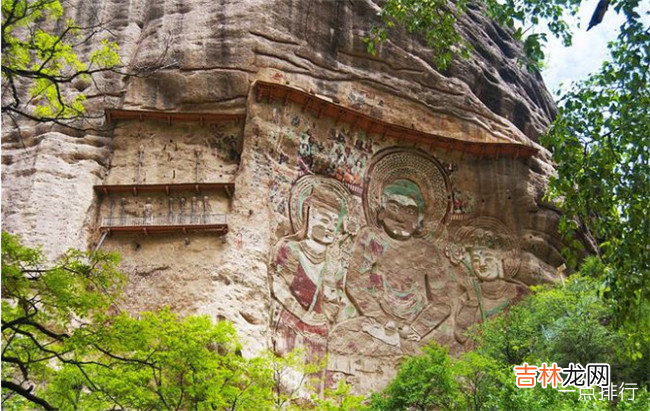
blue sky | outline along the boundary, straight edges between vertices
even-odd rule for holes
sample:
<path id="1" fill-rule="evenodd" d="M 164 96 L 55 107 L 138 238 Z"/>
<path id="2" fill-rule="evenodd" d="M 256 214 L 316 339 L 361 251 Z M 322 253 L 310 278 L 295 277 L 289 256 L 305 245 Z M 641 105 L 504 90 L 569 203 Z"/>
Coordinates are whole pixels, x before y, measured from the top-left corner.
<path id="1" fill-rule="evenodd" d="M 554 95 L 561 88 L 560 84 L 564 83 L 564 90 L 573 81 L 586 78 L 589 73 L 597 71 L 603 62 L 608 56 L 607 45 L 609 41 L 615 40 L 620 26 L 624 20 L 623 16 L 617 15 L 611 6 L 605 15 L 602 23 L 587 32 L 586 27 L 599 0 L 586 0 L 581 7 L 579 13 L 573 23 L 573 45 L 567 48 L 562 45 L 561 41 L 550 36 L 546 49 L 546 68 L 542 72 L 547 88 Z M 650 8 L 647 3 L 644 8 L 646 12 Z M 576 27 L 579 22 L 580 27 Z"/>

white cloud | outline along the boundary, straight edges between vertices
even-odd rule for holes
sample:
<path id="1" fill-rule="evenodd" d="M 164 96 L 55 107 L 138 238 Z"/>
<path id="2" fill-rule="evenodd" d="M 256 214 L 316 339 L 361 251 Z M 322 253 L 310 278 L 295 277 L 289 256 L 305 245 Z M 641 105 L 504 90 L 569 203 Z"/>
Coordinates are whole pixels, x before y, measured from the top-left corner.
<path id="1" fill-rule="evenodd" d="M 583 2 L 579 12 L 573 21 L 573 43 L 571 47 L 564 47 L 559 39 L 548 36 L 549 40 L 545 50 L 547 58 L 546 62 L 547 68 L 541 72 L 548 89 L 554 94 L 561 89 L 566 89 L 572 81 L 583 79 L 589 74 L 598 70 L 604 60 L 609 57 L 607 43 L 616 39 L 620 25 L 624 22 L 624 16 L 616 14 L 611 5 L 602 22 L 587 32 L 586 28 L 599 0 L 588 0 Z M 579 22 L 580 27 L 576 27 Z"/>

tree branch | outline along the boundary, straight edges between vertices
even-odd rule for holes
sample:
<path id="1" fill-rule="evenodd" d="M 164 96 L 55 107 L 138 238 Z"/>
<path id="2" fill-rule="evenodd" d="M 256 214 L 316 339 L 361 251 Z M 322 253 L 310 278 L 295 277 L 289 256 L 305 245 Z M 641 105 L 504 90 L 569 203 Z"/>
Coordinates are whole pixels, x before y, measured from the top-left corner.
<path id="1" fill-rule="evenodd" d="M 11 381 L 5 380 L 1 380 L 1 386 L 8 389 L 13 391 L 30 401 L 41 406 L 47 410 L 56 410 L 58 409 L 45 400 L 39 397 L 32 394 L 31 391 L 26 389 L 15 383 Z"/>

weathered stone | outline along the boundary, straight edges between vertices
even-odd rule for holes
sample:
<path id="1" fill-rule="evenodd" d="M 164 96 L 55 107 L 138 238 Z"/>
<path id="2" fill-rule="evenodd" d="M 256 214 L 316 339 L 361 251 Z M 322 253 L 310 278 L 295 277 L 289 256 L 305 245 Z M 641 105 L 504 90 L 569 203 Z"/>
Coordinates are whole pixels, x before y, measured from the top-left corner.
<path id="1" fill-rule="evenodd" d="M 54 258 L 72 247 L 82 249 L 87 248 L 93 233 L 96 216 L 96 202 L 92 186 L 101 182 L 105 175 L 110 157 L 108 145 L 111 141 L 107 138 L 89 136 L 82 138 L 76 138 L 57 133 L 46 133 L 34 138 L 12 143 L 3 140 L 2 167 L 2 213 L 3 229 L 22 236 L 27 244 L 34 245 L 41 244 L 48 257 Z"/>
<path id="2" fill-rule="evenodd" d="M 52 258 L 71 246 L 120 251 L 130 280 L 123 306 L 134 312 L 168 306 L 182 313 L 204 313 L 234 322 L 249 356 L 269 347 L 281 353 L 302 346 L 313 361 L 327 354 L 326 383 L 346 377 L 359 391 L 380 388 L 393 374 L 402 356 L 415 353 L 433 338 L 457 351 L 465 348 L 464 329 L 522 297 L 529 285 L 552 281 L 562 261 L 556 227 L 559 214 L 541 201 L 552 168 L 549 153 L 535 142 L 554 116 L 554 106 L 538 74 L 530 74 L 520 67 L 521 46 L 473 8 L 458 26 L 475 47 L 470 60 L 455 60 L 443 74 L 431 67 L 431 53 L 418 38 L 395 29 L 376 57 L 367 55 L 363 38 L 377 21 L 378 5 L 370 1 L 240 1 L 102 0 L 90 4 L 79 2 L 74 16 L 82 25 L 96 19 L 107 20 L 121 45 L 122 56 L 134 71 L 161 64 L 165 67 L 148 75 L 124 80 L 109 75 L 92 84 L 74 85 L 90 96 L 108 90 L 110 98 L 90 97 L 89 110 L 112 108 L 169 113 L 245 113 L 245 120 L 185 122 L 169 118 L 115 121 L 109 138 L 77 138 L 33 129 L 26 148 L 9 138 L 11 129 L 3 130 L 3 228 L 23 235 L 29 244 L 42 243 Z M 209 216 L 227 214 L 228 233 L 194 232 Z M 169 184 L 235 183 L 235 192 L 189 186 L 170 192 Z M 133 192 L 92 192 L 95 184 L 136 186 Z M 185 229 L 162 234 L 151 229 L 162 223 Z M 118 234 L 113 227 L 131 225 L 139 231 Z M 137 192 L 146 184 L 162 187 L 156 192 Z M 103 239 L 98 228 L 113 233 Z"/>

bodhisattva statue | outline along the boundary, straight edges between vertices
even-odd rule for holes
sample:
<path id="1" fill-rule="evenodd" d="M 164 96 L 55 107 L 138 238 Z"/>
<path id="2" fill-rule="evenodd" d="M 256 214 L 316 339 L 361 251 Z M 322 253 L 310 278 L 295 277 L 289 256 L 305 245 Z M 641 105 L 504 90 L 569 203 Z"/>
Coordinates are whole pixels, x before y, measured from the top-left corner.
<path id="1" fill-rule="evenodd" d="M 273 317 L 274 339 L 274 349 L 279 353 L 285 353 L 297 347 L 304 347 L 308 361 L 314 362 L 323 358 L 326 352 L 327 338 L 332 325 L 344 318 L 355 315 L 355 311 L 344 292 L 346 267 L 345 252 L 342 248 L 351 243 L 350 234 L 346 232 L 348 198 L 339 194 L 347 190 L 340 182 L 330 179 L 307 176 L 309 184 L 297 184 L 302 188 L 302 196 L 293 209 L 301 214 L 292 217 L 297 233 L 281 239 L 273 249 L 269 264 L 271 288 L 274 299 L 280 304 Z M 292 192 L 292 196 L 300 194 Z"/>
<path id="2" fill-rule="evenodd" d="M 527 285 L 513 278 L 517 273 L 520 265 L 519 252 L 514 234 L 510 232 L 504 224 L 493 218 L 487 217 L 478 217 L 456 230 L 453 241 L 446 249 L 446 254 L 452 263 L 460 268 L 462 281 L 460 283 L 464 293 L 456 310 L 455 317 L 454 336 L 458 342 L 463 343 L 468 339 L 464 331 L 473 324 L 483 320 L 501 310 L 527 292 Z"/>

